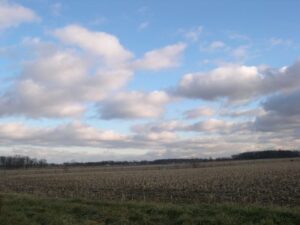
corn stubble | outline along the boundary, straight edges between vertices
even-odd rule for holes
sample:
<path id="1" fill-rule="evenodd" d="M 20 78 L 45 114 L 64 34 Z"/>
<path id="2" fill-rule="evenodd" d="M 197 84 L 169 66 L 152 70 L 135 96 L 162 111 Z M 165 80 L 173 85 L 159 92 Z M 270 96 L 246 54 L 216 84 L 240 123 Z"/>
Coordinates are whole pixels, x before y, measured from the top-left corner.
<path id="1" fill-rule="evenodd" d="M 226 202 L 245 203 L 273 204 L 278 205 L 300 205 L 300 159 L 294 160 L 287 159 L 285 160 L 272 160 L 253 162 L 228 163 L 228 164 L 217 163 L 193 165 L 175 166 L 159 166 L 113 167 L 99 167 L 59 169 L 26 170 L 4 171 L 0 171 L 0 192 L 35 194 L 33 195 L 66 198 L 82 198 L 94 200 L 140 201 L 198 203 L 222 203 Z"/>

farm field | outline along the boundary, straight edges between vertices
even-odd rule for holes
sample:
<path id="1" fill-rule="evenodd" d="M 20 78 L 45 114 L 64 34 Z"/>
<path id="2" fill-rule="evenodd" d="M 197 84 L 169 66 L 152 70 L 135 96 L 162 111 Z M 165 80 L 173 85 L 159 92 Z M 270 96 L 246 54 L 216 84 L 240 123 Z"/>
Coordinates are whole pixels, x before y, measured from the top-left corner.
<path id="1" fill-rule="evenodd" d="M 201 163 L 194 165 L 145 166 L 117 167 L 58 168 L 27 170 L 16 170 L 0 171 L 0 193 L 18 193 L 44 197 L 65 198 L 125 202 L 130 201 L 172 203 L 225 203 L 288 206 L 300 206 L 300 159 L 281 159 L 279 160 L 268 160 Z"/>

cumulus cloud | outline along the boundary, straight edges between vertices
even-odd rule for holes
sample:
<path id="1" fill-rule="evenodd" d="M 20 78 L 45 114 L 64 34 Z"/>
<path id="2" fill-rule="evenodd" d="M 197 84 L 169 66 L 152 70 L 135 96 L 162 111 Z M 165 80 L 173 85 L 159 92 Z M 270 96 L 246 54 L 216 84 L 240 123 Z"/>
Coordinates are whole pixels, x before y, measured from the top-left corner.
<path id="1" fill-rule="evenodd" d="M 143 70 L 158 70 L 175 67 L 179 65 L 181 56 L 186 46 L 184 43 L 178 43 L 173 45 L 169 45 L 162 48 L 149 51 L 145 53 L 143 57 L 132 62 L 133 58 L 133 54 L 122 46 L 118 38 L 113 35 L 103 32 L 91 31 L 77 25 L 71 25 L 58 29 L 53 32 L 54 36 L 63 42 L 63 43 L 76 46 L 84 50 L 90 54 L 94 54 L 103 58 L 107 65 L 117 66 L 119 64 L 123 64 L 128 67 L 131 63 L 132 70 L 138 69 Z"/>
<path id="2" fill-rule="evenodd" d="M 104 70 L 96 70 L 93 74 L 90 70 L 89 63 L 73 51 L 65 51 L 57 49 L 49 51 L 43 50 L 37 58 L 24 64 L 21 74 L 5 93 L 0 96 L 0 115 L 21 115 L 29 117 L 68 117 L 66 116 L 76 117 L 80 116 L 85 110 L 85 106 L 86 102 L 101 100 L 111 91 L 116 89 L 123 85 L 131 76 L 133 72 L 123 69 L 102 71 Z"/>
<path id="3" fill-rule="evenodd" d="M 147 118 L 151 118 L 160 116 L 164 111 L 164 107 L 171 99 L 165 92 L 161 91 L 155 91 L 148 93 L 132 91 L 133 92 L 122 92 L 110 97 L 103 101 L 98 105 L 98 109 L 101 119 L 128 119 Z"/>
<path id="4" fill-rule="evenodd" d="M 43 146 L 43 145 L 52 147 L 57 146 L 97 146 L 108 147 L 112 145 L 116 142 L 125 140 L 124 136 L 123 136 L 112 131 L 104 131 L 79 122 L 75 122 L 67 124 L 63 124 L 56 127 L 47 128 L 41 127 L 34 127 L 30 126 L 20 123 L 4 123 L 0 124 L 0 142 L 3 144 L 19 144 L 23 145 L 27 144 L 39 146 Z"/>
<path id="5" fill-rule="evenodd" d="M 239 66 L 236 65 L 232 66 L 221 67 L 206 73 L 193 73 L 184 75 L 180 81 L 177 90 L 177 94 L 190 98 L 199 98 L 207 100 L 213 100 L 224 97 L 229 99 L 236 100 L 248 98 L 256 94 L 256 89 L 259 84 L 259 76 L 258 69 L 255 67 Z"/>
<path id="6" fill-rule="evenodd" d="M 180 81 L 177 88 L 172 92 L 180 96 L 197 99 L 211 100 L 226 99 L 230 101 L 246 101 L 258 97 L 272 94 L 277 92 L 294 90 L 300 86 L 300 62 L 297 62 L 290 66 L 278 69 L 268 68 L 261 68 L 253 66 L 229 65 L 217 68 L 207 72 L 199 73 L 193 73 L 184 75 Z"/>
<path id="7" fill-rule="evenodd" d="M 5 115 L 14 115 L 18 114 L 32 117 L 47 116 L 51 117 L 56 116 L 77 116 L 84 111 L 84 107 L 77 102 L 72 100 L 71 93 L 68 93 L 67 87 L 70 85 L 69 82 L 76 82 L 76 80 L 80 80 L 83 75 L 84 77 L 84 63 L 78 58 L 71 54 L 58 52 L 53 55 L 42 57 L 26 64 L 20 79 L 15 82 L 9 90 L 9 91 L 0 97 L 0 114 Z"/>
<path id="8" fill-rule="evenodd" d="M 186 119 L 193 119 L 205 116 L 210 116 L 214 115 L 215 111 L 215 110 L 209 107 L 203 106 L 204 107 L 200 107 L 193 109 L 185 111 L 183 114 Z"/>
<path id="9" fill-rule="evenodd" d="M 17 4 L 5 2 L 0 2 L 0 29 L 3 29 L 17 26 L 22 23 L 34 22 L 39 20 L 39 17 L 32 10 Z"/>
<path id="10" fill-rule="evenodd" d="M 8 84 L 6 89 L 0 95 L 0 116 L 23 116 L 31 118 L 43 118 L 80 117 L 86 112 L 88 104 L 101 101 L 113 92 L 117 91 L 129 81 L 137 68 L 159 70 L 177 65 L 180 55 L 186 46 L 181 43 L 172 45 L 145 53 L 143 58 L 134 62 L 132 58 L 133 54 L 124 48 L 115 36 L 102 32 L 91 31 L 76 25 L 71 25 L 56 30 L 52 33 L 67 46 L 73 46 L 69 48 L 53 43 L 44 43 L 38 38 L 25 38 L 21 44 L 30 47 L 33 53 L 31 60 L 24 61 L 20 69 L 20 74 Z M 133 92 L 129 94 L 119 93 L 110 101 L 103 101 L 103 118 L 111 118 L 128 115 L 124 118 L 130 117 L 147 118 L 160 116 L 163 111 L 163 105 L 170 101 L 166 93 L 158 91 L 147 94 Z M 127 103 L 137 110 L 136 113 L 125 110 Z M 122 105 L 124 109 L 115 109 L 119 107 L 112 102 Z M 110 116 L 108 112 L 111 108 L 115 113 Z M 142 104 L 138 101 L 146 102 Z"/>
<path id="11" fill-rule="evenodd" d="M 158 70 L 170 68 L 175 67 L 179 65 L 180 61 L 181 54 L 182 54 L 186 47 L 186 45 L 182 43 L 177 43 L 179 44 L 170 45 L 165 47 L 147 52 L 145 54 L 142 59 L 137 60 L 133 63 L 133 67 L 137 69 L 143 70 Z"/>
<path id="12" fill-rule="evenodd" d="M 100 56 L 109 64 L 116 64 L 125 63 L 133 57 L 132 53 L 125 49 L 121 44 L 117 37 L 113 35 L 103 32 L 97 32 L 88 30 L 78 25 L 70 25 L 56 30 L 52 33 L 63 42 L 72 45 L 77 46 L 90 53 Z"/>

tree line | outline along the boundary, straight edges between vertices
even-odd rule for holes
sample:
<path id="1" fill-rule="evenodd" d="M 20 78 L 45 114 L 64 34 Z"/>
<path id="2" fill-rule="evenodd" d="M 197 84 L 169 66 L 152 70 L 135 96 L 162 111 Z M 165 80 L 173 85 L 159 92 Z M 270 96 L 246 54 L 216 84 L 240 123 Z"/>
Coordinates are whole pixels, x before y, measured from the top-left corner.
<path id="1" fill-rule="evenodd" d="M 268 150 L 264 151 L 258 151 L 246 152 L 235 155 L 232 156 L 232 159 L 239 160 L 243 160 L 260 159 L 283 158 L 287 158 L 300 157 L 300 151 L 282 150 Z"/>
<path id="2" fill-rule="evenodd" d="M 144 160 L 142 161 L 111 161 L 89 162 L 68 162 L 61 164 L 50 164 L 44 159 L 38 159 L 32 158 L 25 156 L 0 156 L 0 169 L 40 168 L 48 166 L 54 166 L 59 167 L 63 166 L 67 167 L 72 166 L 124 166 L 147 165 L 158 165 L 179 164 L 188 163 L 192 164 L 197 163 L 213 161 L 245 160 L 262 159 L 283 158 L 287 158 L 300 157 L 300 151 L 284 150 L 268 150 L 264 151 L 258 151 L 246 152 L 234 155 L 230 157 L 224 158 L 211 158 L 207 159 L 199 158 L 189 158 L 185 159 L 181 158 L 171 159 L 161 159 L 149 161 Z"/>
<path id="3" fill-rule="evenodd" d="M 144 160 L 142 161 L 111 161 L 89 162 L 67 162 L 63 164 L 66 166 L 123 166 L 146 165 L 158 165 L 179 164 L 188 163 L 192 164 L 204 162 L 217 161 L 243 160 L 263 159 L 284 158 L 289 158 L 300 157 L 300 151 L 288 150 L 267 150 L 263 151 L 258 151 L 246 152 L 234 155 L 230 157 L 216 158 L 215 159 L 211 158 L 189 158 L 161 159 L 149 161 Z"/>
<path id="4" fill-rule="evenodd" d="M 46 160 L 44 159 L 38 159 L 32 158 L 25 156 L 21 156 L 17 155 L 15 156 L 0 156 L 0 168 L 6 169 L 10 169 L 29 168 L 40 168 L 45 167 L 48 165 Z"/>

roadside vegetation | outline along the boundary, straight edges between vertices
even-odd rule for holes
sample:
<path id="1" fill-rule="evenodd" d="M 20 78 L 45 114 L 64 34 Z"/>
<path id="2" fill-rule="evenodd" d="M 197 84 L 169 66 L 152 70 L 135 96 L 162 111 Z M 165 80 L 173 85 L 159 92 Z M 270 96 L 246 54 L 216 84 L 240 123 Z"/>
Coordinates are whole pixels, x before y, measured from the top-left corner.
<path id="1" fill-rule="evenodd" d="M 133 202 L 127 203 L 107 202 L 67 199 L 58 199 L 40 198 L 24 195 L 8 195 L 6 194 L 2 196 L 2 205 L 0 213 L 0 224 L 5 225 L 90 225 L 168 225 L 225 225 L 293 225 L 300 224 L 300 208 L 294 208 L 274 207 L 248 206 L 243 206 L 236 204 L 181 204 L 159 203 L 149 203 Z"/>

